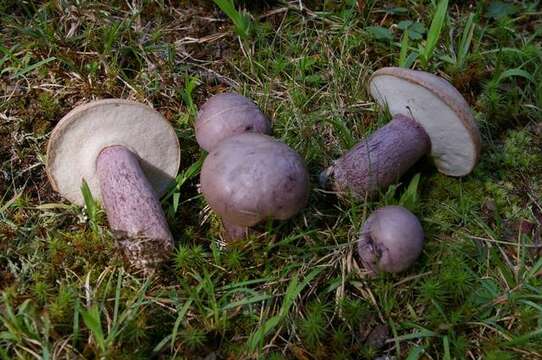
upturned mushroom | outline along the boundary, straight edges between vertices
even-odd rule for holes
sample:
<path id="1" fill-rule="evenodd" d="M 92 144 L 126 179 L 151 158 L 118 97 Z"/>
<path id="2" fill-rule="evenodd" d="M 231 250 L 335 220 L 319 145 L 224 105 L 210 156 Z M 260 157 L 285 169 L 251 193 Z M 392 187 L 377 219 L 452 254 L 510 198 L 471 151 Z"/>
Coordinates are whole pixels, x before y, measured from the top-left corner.
<path id="1" fill-rule="evenodd" d="M 404 173 L 424 155 L 429 154 L 438 170 L 444 174 L 458 177 L 468 175 L 478 162 L 481 144 L 480 135 L 471 110 L 463 96 L 446 80 L 426 72 L 391 67 L 377 70 L 370 79 L 369 88 L 371 94 L 381 106 L 387 106 L 393 118 L 390 122 L 359 143 L 335 162 L 321 174 L 321 182 L 325 187 L 329 182 L 338 193 L 349 192 L 358 197 L 373 196 L 382 189 L 397 181 Z"/>
<path id="2" fill-rule="evenodd" d="M 247 98 L 238 94 L 232 93 L 220 93 L 207 100 L 198 113 L 195 125 L 196 138 L 199 145 L 204 149 L 209 152 L 223 140 L 234 135 L 246 132 L 253 132 L 265 134 L 271 134 L 271 123 L 254 102 Z"/>
<path id="3" fill-rule="evenodd" d="M 180 161 L 180 148 L 174 129 L 159 113 L 144 104 L 118 99 L 108 99 L 91 102 L 77 107 L 62 118 L 53 131 L 48 146 L 47 173 L 53 188 L 69 201 L 84 206 L 84 201 L 81 191 L 82 181 L 86 181 L 93 195 L 103 206 L 111 229 L 130 265 L 147 274 L 152 273 L 158 264 L 167 258 L 173 249 L 173 239 L 159 201 L 159 196 L 165 192 L 177 173 Z"/>
<path id="4" fill-rule="evenodd" d="M 212 210 L 221 217 L 226 231 L 226 239 L 231 240 L 241 238 L 246 235 L 248 228 L 266 219 L 275 219 L 284 220 L 290 218 L 306 205 L 308 199 L 309 181 L 308 173 L 301 157 L 287 145 L 267 135 L 248 132 L 229 137 L 223 141 L 210 152 L 203 164 L 200 176 L 201 190 Z"/>
<path id="5" fill-rule="evenodd" d="M 385 206 L 374 211 L 368 218 L 364 224 L 362 232 L 358 242 L 358 252 L 361 262 L 371 274 L 375 274 L 381 272 L 387 272 L 396 273 L 405 270 L 412 265 L 419 256 L 422 250 L 424 241 L 424 233 L 421 225 L 417 217 L 404 207 L 396 206 Z"/>

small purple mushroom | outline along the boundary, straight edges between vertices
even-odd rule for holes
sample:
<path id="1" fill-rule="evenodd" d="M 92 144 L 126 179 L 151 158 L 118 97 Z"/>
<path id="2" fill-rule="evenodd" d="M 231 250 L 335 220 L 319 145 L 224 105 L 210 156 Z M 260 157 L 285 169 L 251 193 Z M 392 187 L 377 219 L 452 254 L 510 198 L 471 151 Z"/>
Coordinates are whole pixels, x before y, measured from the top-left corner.
<path id="1" fill-rule="evenodd" d="M 233 93 L 222 93 L 213 96 L 205 102 L 198 114 L 195 125 L 196 138 L 200 147 L 209 152 L 222 141 L 228 137 L 246 132 L 252 132 L 266 134 L 271 134 L 271 123 L 254 102 L 243 96 Z"/>
<path id="2" fill-rule="evenodd" d="M 372 213 L 366 221 L 363 227 L 362 233 L 358 241 L 358 254 L 363 265 L 372 273 L 387 272 L 395 273 L 403 271 L 412 265 L 421 253 L 424 242 L 424 233 L 421 225 L 417 217 L 408 210 L 399 206 L 387 206 L 378 209 Z"/>

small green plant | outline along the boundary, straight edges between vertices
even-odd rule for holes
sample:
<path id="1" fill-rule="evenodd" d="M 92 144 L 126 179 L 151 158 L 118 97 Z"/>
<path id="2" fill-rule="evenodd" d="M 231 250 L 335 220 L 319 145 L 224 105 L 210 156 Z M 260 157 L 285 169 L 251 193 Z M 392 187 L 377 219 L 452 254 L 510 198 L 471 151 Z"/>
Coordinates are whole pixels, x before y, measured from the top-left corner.
<path id="1" fill-rule="evenodd" d="M 225 254 L 224 255 L 224 261 L 227 266 L 232 269 L 241 269 L 244 259 L 242 252 L 237 249 L 234 248 L 229 251 Z"/>
<path id="2" fill-rule="evenodd" d="M 244 11 L 240 11 L 236 9 L 233 0 L 213 0 L 216 5 L 227 15 L 234 24 L 236 33 L 243 39 L 248 38 L 251 34 L 253 26 L 253 23 L 248 13 Z"/>
<path id="3" fill-rule="evenodd" d="M 189 76 L 185 81 L 184 89 L 181 92 L 181 97 L 183 101 L 188 108 L 190 117 L 194 118 L 197 113 L 197 108 L 193 100 L 193 93 L 196 88 L 201 84 L 200 78 L 193 76 Z"/>
<path id="4" fill-rule="evenodd" d="M 363 323 L 364 318 L 370 314 L 372 310 L 369 304 L 359 299 L 355 298 L 345 297 L 340 300 L 339 304 L 340 311 L 342 316 L 347 324 L 354 328 Z"/>
<path id="5" fill-rule="evenodd" d="M 501 1 L 491 1 L 491 2 L 486 12 L 485 16 L 492 19 L 496 20 L 513 15 L 518 12 L 518 7 L 514 4 Z"/>
<path id="6" fill-rule="evenodd" d="M 418 172 L 411 180 L 406 190 L 404 191 L 399 200 L 399 205 L 400 205 L 414 212 L 416 211 L 419 205 L 418 198 L 418 188 L 420 181 L 421 176 Z"/>
<path id="7" fill-rule="evenodd" d="M 445 300 L 446 294 L 445 290 L 439 280 L 434 278 L 430 278 L 423 281 L 420 287 L 420 296 L 424 301 L 435 302 L 440 302 Z"/>
<path id="8" fill-rule="evenodd" d="M 99 349 L 101 353 L 105 353 L 106 349 L 106 345 L 104 336 L 104 332 L 102 327 L 101 320 L 100 311 L 97 304 L 93 304 L 90 308 L 86 309 L 80 309 L 80 313 L 82 317 L 84 323 L 90 331 L 95 342 Z"/>
<path id="9" fill-rule="evenodd" d="M 315 302 L 308 305 L 308 308 L 305 317 L 299 323 L 300 332 L 304 340 L 310 347 L 314 347 L 322 338 L 325 334 L 326 327 L 327 321 L 326 317 L 327 309 L 321 302 Z"/>
<path id="10" fill-rule="evenodd" d="M 402 31 L 407 33 L 409 38 L 415 41 L 420 40 L 424 37 L 422 36 L 426 33 L 426 29 L 425 27 L 422 23 L 418 22 L 414 22 L 410 20 L 403 20 L 398 23 L 397 26 Z"/>
<path id="11" fill-rule="evenodd" d="M 174 184 L 170 190 L 165 195 L 162 200 L 162 204 L 166 204 L 172 199 L 171 203 L 167 210 L 167 217 L 173 218 L 179 208 L 181 196 L 181 189 L 186 182 L 199 174 L 204 158 L 202 157 L 188 168 L 179 173 L 176 178 Z"/>
<path id="12" fill-rule="evenodd" d="M 95 234 L 99 234 L 99 222 L 100 209 L 98 204 L 96 200 L 95 200 L 87 183 L 85 180 L 83 180 L 81 190 L 83 197 L 85 205 L 85 211 L 89 221 L 90 228 Z"/>
<path id="13" fill-rule="evenodd" d="M 34 357 L 39 358 L 46 359 L 51 356 L 52 348 L 49 339 L 51 328 L 51 323 L 46 313 L 41 313 L 36 310 L 29 298 L 17 306 L 13 306 L 12 301 L 6 293 L 3 293 L 0 302 L 0 336 L 0 358 L 5 359 L 15 358 L 7 354 L 19 354 L 20 358 Z"/>
<path id="14" fill-rule="evenodd" d="M 177 271 L 181 271 L 188 270 L 192 262 L 191 255 L 191 249 L 188 247 L 180 243 L 179 247 L 176 252 L 175 257 L 175 266 L 177 270 Z"/>
<path id="15" fill-rule="evenodd" d="M 175 266 L 178 271 L 187 271 L 195 267 L 200 266 L 204 263 L 205 259 L 208 255 L 204 249 L 201 245 L 196 245 L 191 247 L 186 245 L 180 244 L 176 252 L 175 259 Z"/>
<path id="16" fill-rule="evenodd" d="M 34 285 L 33 286 L 33 293 L 34 297 L 38 302 L 42 304 L 46 303 L 48 298 L 48 294 L 50 290 L 48 285 L 46 282 L 42 281 L 36 281 Z"/>
<path id="17" fill-rule="evenodd" d="M 404 31 L 402 36 L 400 45 L 401 45 L 400 49 L 399 60 L 399 67 L 406 68 L 410 68 L 413 62 L 412 60 L 412 63 L 407 62 L 408 57 L 409 43 L 409 36 L 408 31 Z M 416 53 L 410 53 L 412 54 L 410 55 L 414 54 Z"/>
<path id="18" fill-rule="evenodd" d="M 75 290 L 69 286 L 62 284 L 59 289 L 58 292 L 49 305 L 49 310 L 50 316 L 53 321 L 67 325 L 70 320 L 71 322 L 71 316 L 73 313 L 73 308 L 75 301 Z"/>
<path id="19" fill-rule="evenodd" d="M 83 308 L 78 308 L 83 321 L 96 345 L 99 354 L 105 356 L 112 351 L 122 335 L 129 327 L 131 323 L 142 310 L 145 304 L 145 294 L 150 284 L 149 280 L 145 281 L 124 304 L 124 308 L 121 312 L 121 293 L 123 282 L 128 279 L 123 270 L 119 270 L 117 274 L 112 314 L 109 313 L 107 305 L 106 299 L 96 300 L 96 294 L 93 304 Z M 105 284 L 104 294 L 109 293 L 109 288 L 115 272 L 111 272 L 109 279 Z M 105 319 L 109 319 L 110 322 L 105 330 L 102 323 Z"/>
<path id="20" fill-rule="evenodd" d="M 421 174 L 416 174 L 411 180 L 407 187 L 397 200 L 397 189 L 401 186 L 398 184 L 394 184 L 389 186 L 387 190 L 382 197 L 382 202 L 386 205 L 399 205 L 404 207 L 410 210 L 415 213 L 420 204 L 419 205 L 419 200 L 418 189 L 421 177 Z"/>
<path id="21" fill-rule="evenodd" d="M 338 117 L 334 118 L 330 117 L 323 120 L 331 124 L 332 124 L 339 139 L 343 148 L 348 149 L 352 148 L 356 143 L 356 141 L 350 129 L 342 118 Z"/>
<path id="22" fill-rule="evenodd" d="M 391 42 L 393 39 L 393 33 L 387 28 L 380 26 L 367 26 L 365 29 L 370 36 L 376 40 L 384 42 Z"/>
<path id="23" fill-rule="evenodd" d="M 107 56 L 112 55 L 113 53 L 113 45 L 119 41 L 122 33 L 128 24 L 123 21 L 118 22 L 114 22 L 103 29 L 102 40 L 103 38 L 103 49 L 102 53 Z"/>
<path id="24" fill-rule="evenodd" d="M 250 336 L 247 342 L 247 346 L 250 352 L 256 352 L 262 345 L 266 336 L 278 326 L 279 326 L 288 314 L 296 298 L 301 292 L 322 270 L 321 268 L 317 268 L 307 275 L 301 283 L 296 275 L 294 276 L 290 282 L 283 299 L 283 301 L 278 314 L 270 318 L 256 331 Z"/>
<path id="25" fill-rule="evenodd" d="M 4 55 L 0 59 L 0 75 L 9 74 L 11 79 L 20 79 L 34 71 L 40 69 L 49 63 L 57 60 L 57 57 L 50 57 L 36 61 L 31 52 L 23 52 L 25 55 L 20 58 L 16 57 L 20 54 L 21 49 L 19 45 L 15 45 L 9 49 L 5 47 L 0 43 L 0 55 Z"/>
<path id="26" fill-rule="evenodd" d="M 455 71 L 458 71 L 464 69 L 471 46 L 474 34 L 476 27 L 475 18 L 475 14 L 471 13 L 467 19 L 465 26 L 463 30 L 462 35 L 455 47 L 451 49 L 451 55 L 443 55 L 439 57 L 442 60 L 453 65 Z"/>
<path id="27" fill-rule="evenodd" d="M 181 335 L 182 341 L 188 348 L 192 350 L 196 350 L 204 344 L 206 340 L 206 335 L 204 331 L 200 329 L 188 327 L 182 331 Z"/>
<path id="28" fill-rule="evenodd" d="M 508 138 L 505 142 L 503 152 L 501 153 L 504 165 L 508 168 L 530 168 L 536 166 L 540 166 L 542 163 L 542 157 L 535 152 L 531 152 L 530 149 L 533 148 L 533 140 L 531 134 L 525 130 L 508 131 Z"/>

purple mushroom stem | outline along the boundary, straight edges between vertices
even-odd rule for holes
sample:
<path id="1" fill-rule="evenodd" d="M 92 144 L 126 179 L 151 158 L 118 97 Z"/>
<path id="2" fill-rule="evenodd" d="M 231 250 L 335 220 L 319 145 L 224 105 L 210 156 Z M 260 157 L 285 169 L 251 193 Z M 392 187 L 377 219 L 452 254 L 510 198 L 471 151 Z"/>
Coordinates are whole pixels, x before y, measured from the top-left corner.
<path id="1" fill-rule="evenodd" d="M 222 223 L 224 228 L 224 240 L 228 242 L 246 238 L 247 237 L 249 232 L 249 228 L 246 226 L 241 226 L 230 223 L 222 219 Z"/>
<path id="2" fill-rule="evenodd" d="M 148 272 L 152 272 L 157 264 L 163 261 L 173 248 L 173 239 L 166 220 L 157 195 L 142 170 L 138 158 L 133 152 L 122 146 L 111 146 L 102 150 L 96 161 L 97 173 L 99 179 L 103 206 L 105 210 L 109 224 L 125 256 L 135 268 Z"/>
<path id="3" fill-rule="evenodd" d="M 349 190 L 361 197 L 365 195 L 371 196 L 376 195 L 378 191 L 394 183 L 411 167 L 422 157 L 430 152 L 431 148 L 430 138 L 422 126 L 416 121 L 409 117 L 398 114 L 387 124 L 359 143 L 346 153 L 320 175 L 321 186 L 326 186 L 329 179 L 333 177 L 333 185 L 336 191 L 341 192 Z"/>

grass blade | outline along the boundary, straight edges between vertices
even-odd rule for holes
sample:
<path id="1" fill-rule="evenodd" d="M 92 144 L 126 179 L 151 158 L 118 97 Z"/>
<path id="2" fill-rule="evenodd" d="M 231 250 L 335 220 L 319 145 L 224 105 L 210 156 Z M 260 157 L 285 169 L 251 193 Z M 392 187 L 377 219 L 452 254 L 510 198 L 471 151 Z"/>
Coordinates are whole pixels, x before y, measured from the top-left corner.
<path id="1" fill-rule="evenodd" d="M 84 199 L 85 207 L 86 212 L 88 217 L 90 226 L 93 232 L 98 233 L 98 215 L 99 209 L 96 200 L 95 200 L 87 183 L 84 179 L 81 187 L 81 191 Z"/>
<path id="2" fill-rule="evenodd" d="M 531 74 L 524 70 L 517 68 L 513 68 L 515 69 L 510 69 L 505 71 L 501 73 L 497 80 L 497 84 L 499 84 L 504 80 L 513 77 L 521 77 L 530 81 L 533 82 L 535 81 L 534 77 Z"/>
<path id="3" fill-rule="evenodd" d="M 339 137 L 345 149 L 349 149 L 353 147 L 356 143 L 356 142 L 350 130 L 341 118 L 334 119 L 330 118 L 327 118 L 323 120 L 327 122 L 334 126 L 335 130 L 339 135 Z"/>
<path id="4" fill-rule="evenodd" d="M 245 299 L 227 304 L 221 309 L 222 311 L 234 308 L 245 305 L 247 305 L 263 301 L 270 299 L 274 297 L 273 295 L 263 294 L 259 294 L 249 298 Z"/>
<path id="5" fill-rule="evenodd" d="M 441 0 L 438 5 L 434 16 L 427 36 L 427 40 L 422 52 L 421 55 L 423 65 L 426 66 L 430 60 L 440 37 L 441 32 L 446 18 L 448 5 L 448 0 Z"/>
<path id="6" fill-rule="evenodd" d="M 401 46 L 399 60 L 399 67 L 406 68 L 407 55 L 409 46 L 409 39 L 408 30 L 405 30 L 402 37 L 401 42 Z"/>
<path id="7" fill-rule="evenodd" d="M 408 187 L 402 195 L 399 201 L 400 205 L 410 210 L 415 212 L 417 206 L 418 198 L 418 188 L 421 177 L 419 173 L 414 176 L 410 182 Z"/>
<path id="8" fill-rule="evenodd" d="M 52 61 L 56 60 L 56 57 L 50 57 L 36 63 L 19 70 L 12 77 L 12 79 L 14 79 L 22 76 Z"/>
<path id="9" fill-rule="evenodd" d="M 263 343 L 266 336 L 277 327 L 288 314 L 289 311 L 296 298 L 301 292 L 322 270 L 321 268 L 317 268 L 307 275 L 303 281 L 299 282 L 297 275 L 291 280 L 287 289 L 278 315 L 274 316 L 269 319 L 254 333 L 250 337 L 247 343 L 249 349 L 252 352 L 256 351 Z"/>
<path id="10" fill-rule="evenodd" d="M 421 358 L 425 351 L 425 347 L 423 346 L 416 346 L 411 349 L 407 358 L 405 359 L 408 360 L 417 360 Z"/>
<path id="11" fill-rule="evenodd" d="M 457 65 L 459 68 L 463 68 L 471 45 L 474 32 L 475 28 L 474 20 L 475 14 L 471 13 L 468 18 L 460 41 L 457 56 Z"/>
<path id="12" fill-rule="evenodd" d="M 213 0 L 216 5 L 227 15 L 234 24 L 237 34 L 243 38 L 247 38 L 250 34 L 251 26 L 251 21 L 247 14 L 241 12 L 236 9 L 234 5 L 233 0 Z"/>
<path id="13" fill-rule="evenodd" d="M 183 101 L 187 107 L 189 111 L 191 116 L 196 116 L 197 108 L 193 100 L 193 92 L 201 83 L 198 77 L 191 76 L 186 79 L 184 88 L 181 92 L 181 97 Z"/>
<path id="14" fill-rule="evenodd" d="M 105 341 L 104 334 L 101 323 L 100 315 L 100 311 L 97 305 L 95 304 L 87 310 L 83 309 L 82 308 L 80 312 L 84 322 L 87 327 L 90 331 L 97 345 L 102 352 L 105 352 Z"/>
<path id="15" fill-rule="evenodd" d="M 173 203 L 168 210 L 168 215 L 173 216 L 177 212 L 180 202 L 180 190 L 185 183 L 190 179 L 198 175 L 201 169 L 204 160 L 204 156 L 197 160 L 199 161 L 194 162 L 189 168 L 181 172 L 175 179 L 175 183 L 171 189 L 167 193 L 162 200 L 161 203 L 164 204 L 171 198 L 173 198 Z"/>
<path id="16" fill-rule="evenodd" d="M 73 324 L 72 331 L 72 343 L 74 348 L 77 348 L 78 343 L 79 339 L 80 327 L 79 323 L 80 305 L 80 301 L 78 296 L 75 301 L 74 310 Z"/>

